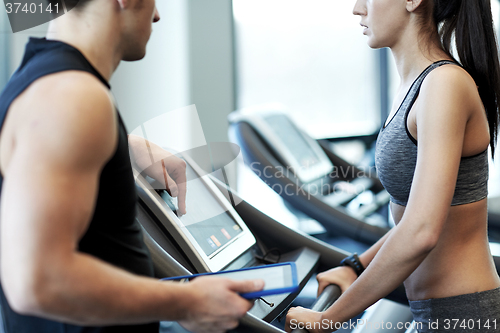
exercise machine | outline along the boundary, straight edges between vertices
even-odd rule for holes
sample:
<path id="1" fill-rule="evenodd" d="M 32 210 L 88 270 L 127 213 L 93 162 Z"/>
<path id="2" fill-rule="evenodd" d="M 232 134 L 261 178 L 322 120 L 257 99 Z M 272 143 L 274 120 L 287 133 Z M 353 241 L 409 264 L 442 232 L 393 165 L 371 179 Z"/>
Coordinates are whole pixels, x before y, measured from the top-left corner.
<path id="1" fill-rule="evenodd" d="M 322 224 L 330 235 L 343 236 L 368 244 L 373 244 L 390 229 L 387 210 L 389 196 L 372 170 L 363 170 L 347 162 L 302 131 L 288 116 L 283 106 L 271 104 L 235 111 L 229 115 L 230 129 L 230 138 L 241 147 L 245 163 L 267 184 L 283 197 L 290 205 Z"/>
<path id="2" fill-rule="evenodd" d="M 186 157 L 187 165 L 187 215 L 177 216 L 176 203 L 161 186 L 151 179 L 135 171 L 138 194 L 137 218 L 143 228 L 145 240 L 153 259 L 156 276 L 160 278 L 220 271 L 281 262 L 292 262 L 296 264 L 300 289 L 302 289 L 313 274 L 339 265 L 340 262 L 348 253 L 305 234 L 293 230 L 267 216 L 243 200 L 225 184 L 200 169 L 195 162 Z M 284 313 L 299 292 L 291 294 L 283 294 L 263 297 L 265 300 L 257 299 L 254 306 L 242 320 L 235 332 L 284 332 L 269 323 Z M 338 287 L 329 286 L 317 300 L 313 308 L 318 311 L 324 311 L 340 294 Z M 401 303 L 406 303 L 405 291 L 400 287 L 390 295 L 390 298 Z"/>

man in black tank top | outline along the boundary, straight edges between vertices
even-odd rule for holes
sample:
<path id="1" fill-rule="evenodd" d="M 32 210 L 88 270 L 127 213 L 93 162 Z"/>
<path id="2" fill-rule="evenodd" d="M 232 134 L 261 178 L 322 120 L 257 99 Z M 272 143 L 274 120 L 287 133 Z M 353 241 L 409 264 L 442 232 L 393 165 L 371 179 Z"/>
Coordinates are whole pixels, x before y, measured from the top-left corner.
<path id="1" fill-rule="evenodd" d="M 182 285 L 154 280 L 151 260 L 135 217 L 136 194 L 128 150 L 127 133 L 110 95 L 108 81 L 121 60 L 137 60 L 143 58 L 153 22 L 159 19 L 154 0 L 90 0 L 50 23 L 48 39 L 31 39 L 27 46 L 23 61 L 0 96 L 0 143 L 1 231 L 0 236 L 1 274 L 0 300 L 6 333 L 43 332 L 158 332 L 158 320 L 178 320 L 188 329 L 199 332 L 219 332 L 236 326 L 238 318 L 251 308 L 251 303 L 239 296 L 237 292 L 250 292 L 262 288 L 262 283 L 256 281 L 234 282 L 213 278 L 200 278 Z M 169 172 L 180 172 L 183 163 L 172 162 Z M 163 154 L 159 147 L 153 145 L 154 153 Z M 144 153 L 131 147 L 135 156 Z M 152 170 L 162 175 L 164 170 Z"/>

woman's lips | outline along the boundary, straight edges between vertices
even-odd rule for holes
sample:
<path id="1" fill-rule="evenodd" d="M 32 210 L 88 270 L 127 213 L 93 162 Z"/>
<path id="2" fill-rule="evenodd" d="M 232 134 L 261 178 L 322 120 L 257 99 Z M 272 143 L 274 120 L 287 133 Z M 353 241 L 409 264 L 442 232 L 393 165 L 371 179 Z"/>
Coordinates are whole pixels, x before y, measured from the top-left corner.
<path id="1" fill-rule="evenodd" d="M 366 33 L 368 29 L 369 28 L 365 25 L 363 24 L 359 24 L 364 28 L 363 30 L 363 34 L 367 34 Z"/>

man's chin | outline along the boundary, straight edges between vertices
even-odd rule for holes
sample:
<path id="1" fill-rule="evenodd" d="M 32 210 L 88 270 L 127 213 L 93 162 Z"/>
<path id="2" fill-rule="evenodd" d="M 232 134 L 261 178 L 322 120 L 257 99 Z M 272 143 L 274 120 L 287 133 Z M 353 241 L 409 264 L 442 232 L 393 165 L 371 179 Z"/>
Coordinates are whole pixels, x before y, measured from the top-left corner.
<path id="1" fill-rule="evenodd" d="M 123 61 L 132 62 L 132 61 L 136 61 L 140 60 L 144 58 L 146 54 L 146 52 L 144 52 L 140 54 L 135 54 L 127 55 L 122 58 Z"/>

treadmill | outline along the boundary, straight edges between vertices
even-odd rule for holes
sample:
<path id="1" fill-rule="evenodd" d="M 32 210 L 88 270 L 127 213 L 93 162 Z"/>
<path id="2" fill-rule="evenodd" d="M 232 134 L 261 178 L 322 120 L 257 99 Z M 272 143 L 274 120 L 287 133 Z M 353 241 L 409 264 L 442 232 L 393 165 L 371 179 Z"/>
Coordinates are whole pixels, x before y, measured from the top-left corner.
<path id="1" fill-rule="evenodd" d="M 391 227 L 388 212 L 389 195 L 375 174 L 360 169 L 344 160 L 335 154 L 323 143 L 318 142 L 302 131 L 288 116 L 284 107 L 278 104 L 268 104 L 234 111 L 228 118 L 230 125 L 229 133 L 231 140 L 241 147 L 245 163 L 251 169 L 270 187 L 274 190 L 290 205 L 320 223 L 331 236 L 345 236 L 357 241 L 370 245 L 382 237 Z"/>
<path id="2" fill-rule="evenodd" d="M 153 259 L 156 277 L 160 278 L 236 269 L 253 266 L 285 262 L 292 262 L 296 264 L 300 289 L 296 293 L 265 296 L 266 302 L 275 304 L 271 306 L 259 299 L 256 300 L 254 306 L 240 322 L 239 327 L 233 332 L 284 332 L 269 323 L 284 314 L 292 302 L 313 274 L 339 265 L 340 261 L 350 254 L 303 233 L 295 231 L 267 216 L 243 200 L 225 184 L 203 170 L 187 156 L 183 156 L 187 163 L 187 214 L 179 217 L 176 211 L 176 202 L 153 180 L 135 171 L 136 185 L 138 191 L 137 219 L 144 231 L 144 238 Z M 317 300 L 313 306 L 314 310 L 323 311 L 333 303 L 340 294 L 339 287 L 329 286 Z M 404 304 L 408 303 L 403 289 L 401 285 L 388 298 Z M 307 331 L 294 330 L 295 333 Z"/>

